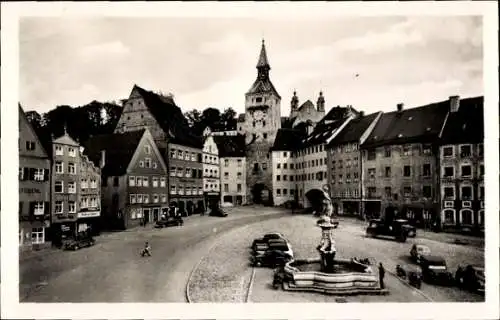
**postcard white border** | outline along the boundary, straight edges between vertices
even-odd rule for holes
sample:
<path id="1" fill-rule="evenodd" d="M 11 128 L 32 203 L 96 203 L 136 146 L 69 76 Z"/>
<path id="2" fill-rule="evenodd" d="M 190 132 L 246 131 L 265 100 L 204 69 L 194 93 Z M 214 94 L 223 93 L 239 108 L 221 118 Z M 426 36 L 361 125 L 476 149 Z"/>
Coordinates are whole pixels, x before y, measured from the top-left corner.
<path id="1" fill-rule="evenodd" d="M 359 318 L 368 319 L 413 319 L 438 318 L 485 319 L 498 317 L 499 285 L 499 176 L 498 61 L 498 19 L 496 2 L 351 2 L 335 3 L 313 2 L 291 3 L 254 3 L 248 2 L 234 3 L 142 3 L 138 2 L 120 3 L 101 2 L 71 3 L 64 2 L 40 3 L 1 3 L 1 80 L 2 90 L 1 119 L 2 123 L 1 160 L 2 229 L 1 236 L 3 246 L 1 250 L 1 313 L 2 318 L 71 319 L 149 319 L 157 318 L 194 319 L 288 319 L 304 318 L 315 319 Z M 18 225 L 17 216 L 18 204 L 17 159 L 18 115 L 18 20 L 20 16 L 37 16 L 56 17 L 67 16 L 174 17 L 247 17 L 256 16 L 287 20 L 291 17 L 328 16 L 455 15 L 482 15 L 484 19 L 484 40 L 485 124 L 486 243 L 485 248 L 487 291 L 485 303 L 429 303 L 331 304 L 327 303 L 281 304 L 114 304 L 19 304 L 18 283 L 19 278 L 18 253 Z"/>

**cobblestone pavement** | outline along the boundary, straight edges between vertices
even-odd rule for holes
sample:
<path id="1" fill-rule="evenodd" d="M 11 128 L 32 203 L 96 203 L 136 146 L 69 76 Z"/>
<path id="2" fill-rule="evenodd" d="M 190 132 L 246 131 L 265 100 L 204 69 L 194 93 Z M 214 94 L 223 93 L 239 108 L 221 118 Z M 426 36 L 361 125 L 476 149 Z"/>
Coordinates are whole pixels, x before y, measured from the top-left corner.
<path id="1" fill-rule="evenodd" d="M 227 209 L 229 216 L 225 218 L 202 216 L 186 217 L 184 227 L 173 227 L 161 229 L 137 228 L 123 232 L 109 233 L 96 238 L 97 242 L 95 246 L 77 251 L 59 251 L 48 254 L 40 254 L 27 258 L 20 262 L 20 302 L 185 302 L 185 289 L 190 272 L 214 242 L 220 234 L 247 224 L 286 214 L 283 210 L 254 207 L 246 210 Z M 142 258 L 139 253 L 146 240 L 152 245 L 153 256 Z"/>
<path id="2" fill-rule="evenodd" d="M 231 289 L 227 288 L 218 293 L 214 282 L 218 279 L 232 275 L 241 277 L 245 274 L 243 266 L 248 265 L 248 247 L 253 239 L 259 237 L 264 233 L 272 231 L 279 231 L 285 234 L 292 244 L 297 258 L 317 257 L 316 247 L 320 239 L 320 229 L 315 226 L 316 217 L 302 215 L 297 215 L 253 224 L 234 232 L 228 233 L 213 250 L 210 257 L 205 262 L 200 264 L 200 269 L 203 274 L 203 286 L 196 287 L 196 281 L 191 285 L 198 296 L 203 297 L 200 301 L 224 301 Z M 398 263 L 409 264 L 409 251 L 413 242 L 428 245 L 433 253 L 446 257 L 450 269 L 453 273 L 459 264 L 465 263 L 484 264 L 484 250 L 473 246 L 456 245 L 446 242 L 422 238 L 410 239 L 405 243 L 401 243 L 388 239 L 374 239 L 365 237 L 365 231 L 362 224 L 352 223 L 349 219 L 341 220 L 339 228 L 335 230 L 334 237 L 337 244 L 338 256 L 342 258 L 359 257 L 371 257 L 383 263 L 387 270 L 393 271 Z M 268 287 L 271 280 L 271 271 L 258 269 L 255 275 L 255 282 L 252 286 L 251 301 L 280 302 L 314 301 L 319 302 L 324 301 L 335 302 L 337 297 L 306 293 L 275 291 Z M 425 295 L 434 301 L 445 302 L 484 301 L 482 296 L 471 293 L 452 287 L 444 287 L 423 283 L 421 290 Z M 404 285 L 398 284 L 397 280 L 388 275 L 388 284 L 392 289 L 392 294 L 384 297 L 372 297 L 364 296 L 346 298 L 346 301 L 383 301 L 396 302 L 400 301 L 415 302 L 422 301 L 422 297 L 404 289 Z"/>

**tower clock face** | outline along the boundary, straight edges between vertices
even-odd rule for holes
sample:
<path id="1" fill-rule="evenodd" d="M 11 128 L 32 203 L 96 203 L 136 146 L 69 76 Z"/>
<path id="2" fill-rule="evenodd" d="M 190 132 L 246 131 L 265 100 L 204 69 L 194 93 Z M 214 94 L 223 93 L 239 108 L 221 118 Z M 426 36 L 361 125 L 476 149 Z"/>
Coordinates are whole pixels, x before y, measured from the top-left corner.
<path id="1" fill-rule="evenodd" d="M 264 117 L 264 113 L 262 111 L 256 110 L 258 111 L 255 111 L 254 115 L 254 119 L 257 120 L 262 120 Z"/>

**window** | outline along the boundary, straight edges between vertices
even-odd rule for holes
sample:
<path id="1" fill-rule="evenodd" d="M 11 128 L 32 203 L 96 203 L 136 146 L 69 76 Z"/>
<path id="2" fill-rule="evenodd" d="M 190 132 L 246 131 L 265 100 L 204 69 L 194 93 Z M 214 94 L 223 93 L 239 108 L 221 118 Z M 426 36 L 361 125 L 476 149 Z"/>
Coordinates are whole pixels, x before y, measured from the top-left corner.
<path id="1" fill-rule="evenodd" d="M 369 168 L 368 171 L 368 175 L 370 179 L 375 179 L 375 176 L 376 172 L 375 168 Z"/>
<path id="2" fill-rule="evenodd" d="M 131 204 L 135 204 L 136 202 L 136 195 L 134 194 L 130 194 L 130 202 Z"/>
<path id="3" fill-rule="evenodd" d="M 34 202 L 33 211 L 33 215 L 37 216 L 45 214 L 44 213 L 44 202 Z"/>
<path id="4" fill-rule="evenodd" d="M 443 156 L 446 157 L 452 157 L 453 155 L 453 147 L 451 146 L 446 146 L 448 147 L 443 147 Z"/>
<path id="5" fill-rule="evenodd" d="M 376 151 L 374 149 L 366 151 L 368 152 L 367 156 L 367 160 L 375 160 L 376 158 Z"/>
<path id="6" fill-rule="evenodd" d="M 176 194 L 177 190 L 176 191 L 176 186 L 171 186 L 170 194 L 171 193 L 172 194 Z"/>
<path id="7" fill-rule="evenodd" d="M 176 157 L 176 153 L 177 154 L 175 149 L 171 149 L 170 153 L 170 157 L 173 159 L 177 158 Z"/>
<path id="8" fill-rule="evenodd" d="M 97 183 L 96 179 L 91 179 L 91 188 L 96 189 L 97 187 Z"/>
<path id="9" fill-rule="evenodd" d="M 224 172 L 224 179 L 227 179 L 225 180 L 229 179 L 229 172 Z"/>
<path id="10" fill-rule="evenodd" d="M 368 198 L 372 198 L 376 196 L 376 187 L 368 187 L 367 192 L 368 190 Z"/>
<path id="11" fill-rule="evenodd" d="M 242 160 L 240 159 L 238 159 L 237 162 L 238 167 L 241 167 L 242 165 Z"/>
<path id="12" fill-rule="evenodd" d="M 141 203 L 143 202 L 143 198 L 142 194 L 138 194 L 136 195 L 137 201 L 137 203 Z"/>
<path id="13" fill-rule="evenodd" d="M 158 187 L 158 177 L 153 177 L 152 180 L 152 186 L 154 187 Z"/>
<path id="14" fill-rule="evenodd" d="M 70 157 L 76 157 L 76 149 L 72 147 L 69 147 L 68 149 L 68 153 Z"/>
<path id="15" fill-rule="evenodd" d="M 391 187 L 385 187 L 385 194 L 386 198 L 389 198 L 389 200 L 392 196 L 392 191 Z"/>
<path id="16" fill-rule="evenodd" d="M 136 183 L 134 182 L 136 181 L 134 176 L 130 176 L 129 179 L 129 186 L 135 186 Z"/>
<path id="17" fill-rule="evenodd" d="M 59 156 L 62 156 L 64 154 L 63 149 L 63 147 L 58 145 L 56 145 L 55 148 L 55 154 Z"/>
<path id="18" fill-rule="evenodd" d="M 288 193 L 288 189 L 284 188 L 286 189 L 283 189 L 283 194 L 285 197 Z"/>
<path id="19" fill-rule="evenodd" d="M 423 197 L 426 198 L 432 198 L 432 187 L 430 186 L 423 186 Z"/>
<path id="20" fill-rule="evenodd" d="M 464 145 L 460 147 L 460 156 L 463 157 L 467 157 L 471 156 L 471 145 Z"/>
<path id="21" fill-rule="evenodd" d="M 68 193 L 72 193 L 72 194 L 76 193 L 76 183 L 73 181 L 69 182 L 68 183 Z"/>
<path id="22" fill-rule="evenodd" d="M 145 163 L 145 167 L 147 168 L 151 168 L 151 158 L 146 158 L 144 159 Z"/>
<path id="23" fill-rule="evenodd" d="M 472 200 L 472 186 L 462 186 L 461 189 L 461 200 Z"/>
<path id="24" fill-rule="evenodd" d="M 425 155 L 431 155 L 432 153 L 431 145 L 429 144 L 424 144 L 422 148 L 422 153 Z"/>
<path id="25" fill-rule="evenodd" d="M 75 163 L 70 163 L 72 162 L 68 163 L 68 173 L 71 174 L 76 174 L 76 168 Z"/>
<path id="26" fill-rule="evenodd" d="M 263 133 L 263 138 L 266 139 L 267 139 L 267 133 Z"/>
<path id="27" fill-rule="evenodd" d="M 391 147 L 385 147 L 384 149 L 384 153 L 385 157 L 391 157 Z"/>
<path id="28" fill-rule="evenodd" d="M 159 201 L 159 195 L 157 194 L 153 194 L 153 201 L 154 203 L 158 203 Z"/>
<path id="29" fill-rule="evenodd" d="M 354 175 L 354 182 L 357 182 L 358 180 L 358 176 L 359 176 L 358 172 L 354 172 L 353 177 Z"/>
<path id="30" fill-rule="evenodd" d="M 68 204 L 68 213 L 76 213 L 76 205 L 74 201 L 69 201 Z"/>
<path id="31" fill-rule="evenodd" d="M 276 192 L 278 196 L 281 196 L 281 189 L 276 189 Z"/>
<path id="32" fill-rule="evenodd" d="M 80 203 L 80 208 L 88 208 L 88 198 L 86 197 L 82 197 Z"/>
<path id="33" fill-rule="evenodd" d="M 182 150 L 178 150 L 177 153 L 178 160 L 179 159 L 181 159 L 182 161 L 183 157 L 183 151 Z"/>
<path id="34" fill-rule="evenodd" d="M 166 203 L 167 201 L 167 199 L 166 194 L 162 194 L 161 197 L 161 201 L 162 203 Z"/>
<path id="35" fill-rule="evenodd" d="M 113 186 L 118 187 L 119 185 L 119 177 L 113 177 Z"/>
<path id="36" fill-rule="evenodd" d="M 150 153 L 151 155 L 151 147 L 148 145 L 146 145 L 145 148 L 145 153 L 149 155 Z"/>
<path id="37" fill-rule="evenodd" d="M 484 186 L 479 186 L 479 193 L 478 195 L 480 200 L 484 200 L 485 193 Z"/>
<path id="38" fill-rule="evenodd" d="M 277 181 L 280 181 L 281 180 L 281 176 L 279 175 L 277 175 L 276 178 Z"/>
<path id="39" fill-rule="evenodd" d="M 287 178 L 288 176 L 287 175 L 283 175 L 283 181 L 287 181 L 288 179 Z"/>
<path id="40" fill-rule="evenodd" d="M 160 187 L 165 187 L 166 185 L 166 179 L 165 177 L 161 177 L 160 180 Z"/>
<path id="41" fill-rule="evenodd" d="M 83 190 L 88 188 L 88 183 L 87 179 L 81 179 L 81 189 L 83 189 Z"/>
<path id="42" fill-rule="evenodd" d="M 263 121 L 262 124 L 264 128 L 266 125 L 266 121 Z"/>
<path id="43" fill-rule="evenodd" d="M 90 200 L 90 207 L 93 208 L 98 208 L 98 198 L 96 197 L 91 197 Z"/>
<path id="44" fill-rule="evenodd" d="M 237 178 L 238 180 L 242 179 L 242 173 L 240 172 L 237 173 Z"/>
<path id="45" fill-rule="evenodd" d="M 403 175 L 406 177 L 410 177 L 411 175 L 411 166 L 404 166 L 403 170 L 404 169 Z"/>
<path id="46" fill-rule="evenodd" d="M 484 154 L 484 146 L 482 143 L 478 145 L 478 154 L 479 156 L 483 156 Z"/>
<path id="47" fill-rule="evenodd" d="M 447 166 L 449 167 L 444 167 L 443 177 L 454 177 L 454 167 L 453 167 Z"/>
<path id="48" fill-rule="evenodd" d="M 60 174 L 64 173 L 64 163 L 61 161 L 56 161 L 55 164 L 55 173 Z"/>
<path id="49" fill-rule="evenodd" d="M 55 183 L 55 187 L 54 192 L 57 193 L 63 193 L 63 185 L 64 185 L 63 181 L 56 181 Z"/>
<path id="50" fill-rule="evenodd" d="M 411 149 L 411 145 L 404 145 L 403 148 L 403 155 L 406 156 L 411 156 L 412 154 Z"/>
<path id="51" fill-rule="evenodd" d="M 42 227 L 38 227 L 36 228 L 32 228 L 31 231 L 31 242 L 34 244 L 40 244 L 44 243 L 44 228 Z"/>
<path id="52" fill-rule="evenodd" d="M 443 188 L 444 192 L 444 199 L 447 200 L 453 200 L 455 197 L 455 189 L 456 188 L 449 186 Z"/>
<path id="53" fill-rule="evenodd" d="M 473 223 L 473 214 L 472 210 L 468 209 L 462 209 L 460 212 L 460 223 L 464 225 L 472 225 Z"/>
<path id="54" fill-rule="evenodd" d="M 229 185 L 228 184 L 224 184 L 224 192 L 229 192 Z"/>
<path id="55" fill-rule="evenodd" d="M 280 169 L 281 168 L 281 164 L 279 162 L 277 165 L 277 169 Z"/>
<path id="56" fill-rule="evenodd" d="M 190 160 L 190 156 L 189 152 L 186 151 L 185 154 L 184 160 L 189 161 Z"/>
<path id="57" fill-rule="evenodd" d="M 26 150 L 31 151 L 35 150 L 35 142 L 31 141 L 26 141 Z"/>
<path id="58" fill-rule="evenodd" d="M 241 192 L 242 190 L 242 185 L 241 184 L 237 184 L 237 192 Z"/>
<path id="59" fill-rule="evenodd" d="M 196 162 L 197 160 L 197 155 L 196 153 L 192 153 L 191 156 L 191 161 Z M 197 161 L 201 163 L 202 162 L 201 158 L 202 154 L 199 154 L 199 161 Z"/>
<path id="60" fill-rule="evenodd" d="M 462 165 L 461 168 L 461 176 L 466 177 L 470 177 L 472 173 L 472 169 L 471 165 Z"/>
<path id="61" fill-rule="evenodd" d="M 227 159 L 225 159 L 224 162 L 225 167 L 228 167 L 229 165 L 229 160 Z"/>
<path id="62" fill-rule="evenodd" d="M 291 163 L 290 165 L 290 169 L 293 170 L 294 168 L 294 163 Z"/>
<path id="63" fill-rule="evenodd" d="M 44 181 L 44 169 L 34 169 L 34 181 Z"/>
<path id="64" fill-rule="evenodd" d="M 267 164 L 266 163 L 262 163 L 262 170 L 265 171 L 267 170 Z"/>
<path id="65" fill-rule="evenodd" d="M 385 177 L 391 177 L 391 167 L 385 167 Z"/>
<path id="66" fill-rule="evenodd" d="M 136 186 L 141 187 L 142 185 L 142 177 L 138 176 L 137 178 L 136 176 Z"/>
<path id="67" fill-rule="evenodd" d="M 411 197 L 412 189 L 412 188 L 408 186 L 404 186 L 406 187 L 403 187 L 403 193 L 404 197 Z"/>
<path id="68" fill-rule="evenodd" d="M 427 177 L 431 176 L 431 164 L 423 164 L 423 171 L 422 175 L 425 177 Z"/>
<path id="69" fill-rule="evenodd" d="M 55 201 L 55 213 L 59 214 L 63 213 L 63 201 Z"/>
<path id="70" fill-rule="evenodd" d="M 178 177 L 182 177 L 184 172 L 184 169 L 180 167 L 178 168 L 177 169 L 177 175 Z"/>
<path id="71" fill-rule="evenodd" d="M 176 175 L 176 167 L 170 167 L 170 176 L 171 176 L 175 177 Z"/>
<path id="72" fill-rule="evenodd" d="M 481 177 L 485 176 L 484 175 L 484 171 L 485 173 L 484 169 L 484 165 L 482 163 L 479 167 L 479 172 Z"/>
<path id="73" fill-rule="evenodd" d="M 256 100 L 257 104 L 258 103 L 262 102 L 262 97 L 257 97 Z"/>
<path id="74" fill-rule="evenodd" d="M 451 209 L 447 209 L 443 210 L 443 220 L 444 224 L 454 224 L 455 222 L 455 210 Z"/>
<path id="75" fill-rule="evenodd" d="M 144 187 L 148 187 L 149 185 L 149 177 L 143 177 L 142 180 L 142 186 Z"/>

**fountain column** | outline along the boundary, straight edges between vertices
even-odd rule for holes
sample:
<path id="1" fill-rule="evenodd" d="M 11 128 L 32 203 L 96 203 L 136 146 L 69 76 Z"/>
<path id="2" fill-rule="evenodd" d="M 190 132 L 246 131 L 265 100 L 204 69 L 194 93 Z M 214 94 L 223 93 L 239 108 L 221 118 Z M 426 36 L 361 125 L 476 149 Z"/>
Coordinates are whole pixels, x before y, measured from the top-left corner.
<path id="1" fill-rule="evenodd" d="M 320 219 L 318 222 L 318 226 L 322 229 L 322 237 L 319 245 L 316 249 L 319 251 L 321 259 L 321 271 L 323 272 L 330 273 L 334 272 L 334 261 L 336 253 L 335 240 L 334 242 L 332 230 L 337 226 L 331 223 L 329 216 L 328 220 L 324 219 Z"/>

